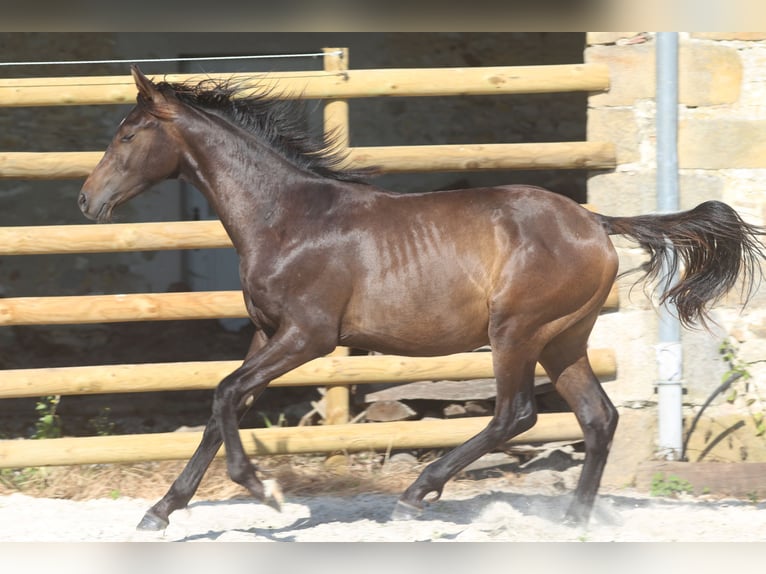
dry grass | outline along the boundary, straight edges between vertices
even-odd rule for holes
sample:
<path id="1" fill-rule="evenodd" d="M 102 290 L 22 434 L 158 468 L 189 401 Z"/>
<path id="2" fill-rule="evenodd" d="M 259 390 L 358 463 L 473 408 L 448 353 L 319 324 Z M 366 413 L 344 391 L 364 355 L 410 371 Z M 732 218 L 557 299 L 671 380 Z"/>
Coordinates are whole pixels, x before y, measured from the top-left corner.
<path id="1" fill-rule="evenodd" d="M 187 461 L 164 461 L 146 463 L 47 467 L 0 471 L 0 496 L 18 492 L 37 497 L 80 500 L 123 497 L 157 499 L 163 496 Z M 290 455 L 266 457 L 259 461 L 260 477 L 277 479 L 285 495 L 348 495 L 369 492 L 400 493 L 415 479 L 421 466 L 389 469 L 381 464 L 381 458 L 373 454 L 354 454 L 343 457 L 305 456 Z M 220 500 L 248 496 L 247 492 L 228 478 L 224 460 L 218 457 L 209 468 L 195 497 L 210 500 Z"/>

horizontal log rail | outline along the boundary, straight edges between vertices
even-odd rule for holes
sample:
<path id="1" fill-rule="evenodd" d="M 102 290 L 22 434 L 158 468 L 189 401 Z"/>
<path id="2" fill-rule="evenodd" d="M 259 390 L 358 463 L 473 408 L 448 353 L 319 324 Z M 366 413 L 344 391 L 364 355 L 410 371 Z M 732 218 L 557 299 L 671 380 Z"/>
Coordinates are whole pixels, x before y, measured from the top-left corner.
<path id="1" fill-rule="evenodd" d="M 219 219 L 195 221 L 130 223 L 103 225 L 88 224 L 78 225 L 26 226 L 0 227 L 0 255 L 72 254 L 214 248 L 233 248 L 232 243 Z"/>
<path id="2" fill-rule="evenodd" d="M 339 71 L 306 71 L 233 74 L 237 79 L 250 83 L 258 90 L 270 91 L 279 97 L 310 99 L 337 99 L 404 96 L 450 96 L 561 92 L 578 91 L 602 91 L 609 88 L 609 73 L 607 65 L 589 63 L 560 65 L 445 68 L 359 69 Z M 135 103 L 136 87 L 131 75 L 115 76 L 24 78 L 0 79 L 0 107 L 125 104 Z M 222 74 L 179 74 L 155 75 L 154 79 L 174 82 L 196 82 L 206 79 L 231 79 L 232 73 Z"/>
<path id="3" fill-rule="evenodd" d="M 201 361 L 192 362 L 87 366 L 8 370 L 0 371 L 0 399 L 62 395 L 106 394 L 139 392 L 203 390 L 215 388 L 219 381 L 241 365 L 241 361 Z M 318 385 L 350 385 L 381 382 L 402 383 L 424 380 L 468 380 L 494 377 L 491 352 L 473 352 L 437 357 L 413 357 L 382 355 L 324 357 L 313 360 L 274 380 L 269 386 L 276 387 Z M 590 349 L 588 354 L 596 376 L 613 379 L 617 370 L 614 352 L 610 349 Z M 544 370 L 538 364 L 535 375 L 539 377 L 545 376 Z"/>
<path id="4" fill-rule="evenodd" d="M 339 451 L 349 452 L 386 451 L 393 449 L 436 448 L 449 448 L 463 443 L 487 425 L 491 417 L 470 417 L 447 420 L 430 420 L 295 427 L 274 427 L 262 429 L 242 429 L 240 434 L 246 453 L 250 456 L 315 453 Z M 70 437 L 41 440 L 0 440 L 0 468 L 15 468 L 85 464 L 99 464 L 164 460 L 184 460 L 189 458 L 199 444 L 202 432 L 178 432 L 130 435 L 91 437 Z M 546 413 L 538 415 L 538 422 L 533 428 L 511 439 L 508 444 L 523 444 L 582 439 L 582 433 L 573 413 Z M 222 456 L 225 452 L 222 447 L 217 456 Z"/>
<path id="5" fill-rule="evenodd" d="M 25 297 L 0 299 L 0 325 L 44 325 L 163 320 L 190 320 L 224 318 L 241 318 L 248 317 L 241 291 L 209 291 L 205 292 L 184 292 L 48 297 Z"/>
<path id="6" fill-rule="evenodd" d="M 431 172 L 440 171 L 507 170 L 577 169 L 610 169 L 616 166 L 615 147 L 611 142 L 553 142 L 510 144 L 430 145 L 413 146 L 350 147 L 347 164 L 351 168 L 374 168 L 386 173 Z"/>
<path id="7" fill-rule="evenodd" d="M 91 323 L 178 320 L 193 320 L 223 318 L 244 318 L 248 316 L 241 291 L 206 291 L 202 292 L 186 292 L 69 296 L 0 298 L 0 326 L 18 325 L 59 324 L 87 324 Z M 617 308 L 619 300 L 618 289 L 614 284 L 603 309 L 610 311 Z"/>
<path id="8" fill-rule="evenodd" d="M 345 166 L 354 169 L 374 169 L 382 173 L 428 172 L 485 170 L 592 169 L 610 169 L 616 166 L 615 147 L 611 142 L 576 142 L 506 143 L 493 144 L 349 147 Z M 102 157 L 104 152 L 2 152 L 0 156 L 0 179 L 78 179 L 87 177 Z"/>
<path id="9" fill-rule="evenodd" d="M 134 223 L 102 225 L 86 224 L 78 225 L 26 226 L 0 227 L 0 255 L 72 254 L 214 248 L 233 248 L 232 243 L 220 221 L 216 220 Z M 587 209 L 593 209 L 589 204 L 582 204 Z"/>

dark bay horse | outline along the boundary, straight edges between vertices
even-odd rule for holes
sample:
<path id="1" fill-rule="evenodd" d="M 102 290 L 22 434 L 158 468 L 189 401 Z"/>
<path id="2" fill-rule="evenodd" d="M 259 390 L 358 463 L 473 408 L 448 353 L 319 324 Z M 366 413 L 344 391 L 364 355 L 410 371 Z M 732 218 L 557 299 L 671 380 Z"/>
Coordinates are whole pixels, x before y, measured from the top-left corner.
<path id="1" fill-rule="evenodd" d="M 615 279 L 619 261 L 608 235 L 622 234 L 638 242 L 650 255 L 643 271 L 656 277 L 662 268 L 683 268 L 681 280 L 673 286 L 663 285 L 663 298 L 673 300 L 684 325 L 706 320 L 708 309 L 743 277 L 746 296 L 752 291 L 764 252 L 757 238 L 764 230 L 744 222 L 728 205 L 712 200 L 680 214 L 610 217 L 589 212 L 571 200 L 540 188 L 519 185 L 402 195 L 380 190 L 341 168 L 343 158 L 308 139 L 291 114 L 291 103 L 262 94 L 244 96 L 233 83 L 156 84 L 132 67 L 139 97 L 79 195 L 79 207 L 88 218 L 107 223 L 115 207 L 166 178 L 182 178 L 202 192 L 215 208 L 239 255 L 241 280 L 247 309 L 257 331 L 244 363 L 217 386 L 211 415 L 198 448 L 164 497 L 147 511 L 138 528 L 163 529 L 171 512 L 188 504 L 221 443 L 225 444 L 228 474 L 259 500 L 272 503 L 243 449 L 237 427 L 249 398 L 257 398 L 271 380 L 342 345 L 401 355 L 445 355 L 491 345 L 497 382 L 496 410 L 486 429 L 428 466 L 398 500 L 395 516 L 414 516 L 428 494 L 438 498 L 446 482 L 465 466 L 535 424 L 534 369 L 539 361 L 578 419 L 584 434 L 586 457 L 566 520 L 583 523 L 590 516 L 619 415 L 591 369 L 586 352 L 588 337 Z"/>

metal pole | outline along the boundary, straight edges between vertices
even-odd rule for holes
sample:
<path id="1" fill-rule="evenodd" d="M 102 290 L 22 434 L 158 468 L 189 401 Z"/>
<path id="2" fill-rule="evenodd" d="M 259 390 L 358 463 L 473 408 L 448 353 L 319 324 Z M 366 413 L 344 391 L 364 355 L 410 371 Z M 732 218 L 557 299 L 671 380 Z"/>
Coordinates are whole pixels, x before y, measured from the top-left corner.
<path id="1" fill-rule="evenodd" d="M 679 211 L 680 207 L 679 197 L 677 136 L 678 132 L 678 32 L 659 32 L 657 36 L 657 91 L 656 95 L 657 113 L 656 117 L 657 137 L 657 209 L 659 213 Z M 682 352 L 680 323 L 671 304 L 660 306 L 657 354 L 659 380 L 657 382 L 658 406 L 658 443 L 660 454 L 671 460 L 680 458 L 682 447 Z"/>

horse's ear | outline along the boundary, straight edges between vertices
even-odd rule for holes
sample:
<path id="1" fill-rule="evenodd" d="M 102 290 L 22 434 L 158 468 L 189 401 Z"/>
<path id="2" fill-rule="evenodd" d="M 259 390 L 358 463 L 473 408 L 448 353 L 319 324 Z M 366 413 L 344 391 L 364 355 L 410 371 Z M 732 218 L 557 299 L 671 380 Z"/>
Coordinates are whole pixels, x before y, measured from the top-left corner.
<path id="1" fill-rule="evenodd" d="M 141 72 L 137 65 L 131 65 L 131 73 L 139 93 L 142 96 L 149 101 L 153 101 L 158 91 L 153 82 Z"/>
<path id="2" fill-rule="evenodd" d="M 139 94 L 146 101 L 151 104 L 154 114 L 160 116 L 172 116 L 174 115 L 170 106 L 167 98 L 148 77 L 144 75 L 136 65 L 131 65 L 131 72 Z"/>

